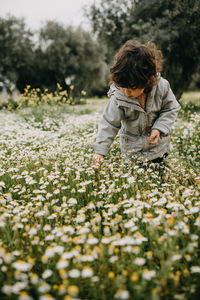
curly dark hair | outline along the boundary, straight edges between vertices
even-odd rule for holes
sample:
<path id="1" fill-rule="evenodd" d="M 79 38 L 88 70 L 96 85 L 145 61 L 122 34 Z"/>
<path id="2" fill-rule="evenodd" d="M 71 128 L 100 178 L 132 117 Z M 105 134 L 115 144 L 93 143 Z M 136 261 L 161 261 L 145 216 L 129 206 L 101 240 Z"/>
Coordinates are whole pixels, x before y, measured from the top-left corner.
<path id="1" fill-rule="evenodd" d="M 158 78 L 158 72 L 161 72 L 162 68 L 162 60 L 163 56 L 161 51 L 157 49 L 154 43 L 149 42 L 142 44 L 135 40 L 128 40 L 125 44 L 120 47 L 116 54 L 114 58 L 114 63 L 110 70 L 109 83 L 115 83 L 121 87 L 126 88 L 130 88 L 134 89 L 139 88 L 145 88 L 144 92 L 148 93 L 157 82 Z"/>

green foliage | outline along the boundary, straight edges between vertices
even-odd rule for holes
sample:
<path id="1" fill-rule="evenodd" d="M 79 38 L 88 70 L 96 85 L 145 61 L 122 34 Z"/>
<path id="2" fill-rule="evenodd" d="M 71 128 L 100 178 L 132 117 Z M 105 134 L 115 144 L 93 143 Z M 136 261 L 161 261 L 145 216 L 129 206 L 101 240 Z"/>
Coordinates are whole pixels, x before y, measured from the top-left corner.
<path id="1" fill-rule="evenodd" d="M 4 84 L 13 82 L 22 93 L 26 85 L 30 85 L 34 88 L 39 88 L 43 90 L 47 88 L 51 91 L 55 91 L 58 81 L 69 93 L 70 89 L 70 85 L 74 85 L 74 94 L 79 95 L 83 88 L 89 94 L 95 91 L 100 91 L 105 84 L 106 65 L 104 61 L 104 48 L 87 32 L 80 28 L 75 29 L 70 26 L 66 27 L 54 21 L 49 21 L 40 29 L 38 41 L 34 45 L 31 32 L 27 30 L 23 19 L 17 19 L 13 17 L 9 17 L 6 19 L 0 18 L 0 79 Z"/>
<path id="2" fill-rule="evenodd" d="M 0 18 L 0 80 L 4 85 L 7 88 L 8 92 L 13 83 L 20 89 L 22 80 L 25 83 L 27 75 L 32 71 L 31 68 L 32 68 L 34 55 L 33 49 L 32 34 L 26 27 L 25 23 L 23 19 L 18 19 L 14 17 L 10 17 L 6 18 Z"/>
<path id="3" fill-rule="evenodd" d="M 163 75 L 170 81 L 172 88 L 179 99 L 183 91 L 187 90 L 192 80 L 192 75 L 198 71 L 198 67 L 200 60 L 200 41 L 199 37 L 200 15 L 200 4 L 199 0 L 179 0 L 175 1 L 171 0 L 160 0 L 162 1 L 153 0 L 127 1 L 123 0 L 115 2 L 114 0 L 102 0 L 98 6 L 93 5 L 87 12 L 93 28 L 100 40 L 104 41 L 107 45 L 109 50 L 108 55 L 109 63 L 113 54 L 126 40 L 134 38 L 138 39 L 143 42 L 151 40 L 156 43 L 163 52 L 165 60 L 164 65 Z"/>
<path id="4" fill-rule="evenodd" d="M 93 40 L 90 34 L 80 28 L 76 29 L 69 27 L 65 28 L 58 23 L 50 21 L 40 30 L 40 39 L 39 46 L 36 52 L 36 58 L 39 74 L 41 74 L 34 86 L 43 88 L 44 86 L 50 89 L 55 88 L 58 81 L 65 88 L 69 89 L 69 85 L 73 84 L 75 88 L 74 92 L 77 93 L 84 89 L 90 94 L 94 89 L 96 90 L 101 89 L 104 84 L 104 75 L 106 68 L 104 61 L 104 49 L 94 40 Z M 66 82 L 65 78 L 69 78 L 69 82 Z"/>
<path id="5" fill-rule="evenodd" d="M 112 58 L 114 51 L 120 47 L 122 43 L 126 38 L 124 36 L 124 30 L 126 29 L 128 20 L 130 21 L 133 7 L 133 1 L 129 0 L 122 0 L 118 1 L 112 0 L 101 0 L 99 5 L 92 4 L 89 8 L 85 10 L 85 14 L 90 21 L 94 33 L 96 33 L 100 41 L 103 41 L 107 46 L 107 62 L 109 63 Z"/>

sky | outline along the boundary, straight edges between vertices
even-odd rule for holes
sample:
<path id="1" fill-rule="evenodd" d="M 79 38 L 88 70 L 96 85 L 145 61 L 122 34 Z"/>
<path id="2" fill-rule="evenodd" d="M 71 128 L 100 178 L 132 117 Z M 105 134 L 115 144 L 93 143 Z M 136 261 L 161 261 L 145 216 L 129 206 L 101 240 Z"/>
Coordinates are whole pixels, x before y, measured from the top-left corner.
<path id="1" fill-rule="evenodd" d="M 81 25 L 86 28 L 89 26 L 83 15 L 82 7 L 85 5 L 89 5 L 100 0 L 0 0 L 0 16 L 4 17 L 8 14 L 14 15 L 16 17 L 25 17 L 26 22 L 31 29 L 35 30 L 39 29 L 45 20 L 55 20 L 62 23 L 66 25 L 72 25 L 76 26 Z"/>

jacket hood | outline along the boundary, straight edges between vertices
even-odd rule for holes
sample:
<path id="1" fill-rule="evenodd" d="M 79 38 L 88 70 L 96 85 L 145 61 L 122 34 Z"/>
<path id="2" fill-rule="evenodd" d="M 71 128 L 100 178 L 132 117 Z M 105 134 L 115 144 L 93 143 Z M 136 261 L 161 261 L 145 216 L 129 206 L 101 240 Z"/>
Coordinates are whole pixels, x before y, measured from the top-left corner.
<path id="1" fill-rule="evenodd" d="M 123 98 L 121 99 L 127 100 L 127 97 L 121 92 L 120 88 L 117 84 L 113 83 L 112 83 L 109 90 L 107 94 L 109 98 L 110 97 L 114 95 L 115 95 L 118 100 L 119 97 L 119 99 Z M 130 100 L 129 97 L 128 99 Z"/>

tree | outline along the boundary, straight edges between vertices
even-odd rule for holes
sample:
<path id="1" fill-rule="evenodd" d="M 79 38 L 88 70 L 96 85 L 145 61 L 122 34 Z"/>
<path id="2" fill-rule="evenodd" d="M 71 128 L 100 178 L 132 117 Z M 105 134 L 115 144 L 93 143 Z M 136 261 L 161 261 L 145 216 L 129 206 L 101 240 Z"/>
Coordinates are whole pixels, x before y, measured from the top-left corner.
<path id="1" fill-rule="evenodd" d="M 136 38 L 143 42 L 148 40 L 155 42 L 163 52 L 165 58 L 164 63 L 163 75 L 170 81 L 172 88 L 179 99 L 183 91 L 187 90 L 192 80 L 192 76 L 198 71 L 198 65 L 200 62 L 200 41 L 199 37 L 200 19 L 200 4 L 199 0 L 159 0 L 137 0 L 127 1 L 123 0 L 116 2 L 113 0 L 102 0 L 98 6 L 92 5 L 87 13 L 94 31 L 100 40 L 105 42 L 108 48 L 108 59 L 111 63 L 111 57 L 116 50 L 128 39 Z"/>
<path id="2" fill-rule="evenodd" d="M 104 53 L 104 47 L 99 44 L 89 33 L 80 28 L 75 29 L 71 27 L 65 27 L 57 22 L 49 21 L 40 29 L 37 42 L 35 42 L 36 38 L 26 27 L 24 19 L 18 19 L 14 17 L 9 17 L 5 19 L 0 18 L 0 81 L 7 87 L 8 91 L 13 83 L 21 93 L 27 85 L 37 88 L 53 90 L 57 89 L 57 83 L 61 83 L 62 87 L 68 89 L 70 85 L 74 85 L 74 94 L 80 94 L 81 90 L 86 90 L 90 94 L 101 91 L 105 84 L 105 79 L 106 67 Z"/>
<path id="3" fill-rule="evenodd" d="M 25 24 L 24 19 L 19 19 L 10 16 L 4 19 L 0 17 L 0 80 L 9 91 L 9 89 L 13 83 L 21 90 L 25 79 L 31 70 L 32 63 L 34 54 L 32 38 L 32 33 L 27 29 Z"/>
<path id="4" fill-rule="evenodd" d="M 115 51 L 121 46 L 123 42 L 126 38 L 124 35 L 124 31 L 127 27 L 127 21 L 131 18 L 133 7 L 133 0 L 118 0 L 120 1 L 112 0 L 101 0 L 98 6 L 94 4 L 90 6 L 85 8 L 85 15 L 89 20 L 92 26 L 93 33 L 98 37 L 100 43 L 104 43 L 107 47 L 107 61 L 109 64 Z"/>
<path id="5" fill-rule="evenodd" d="M 70 85 L 74 85 L 75 89 L 75 93 L 85 89 L 88 93 L 92 93 L 92 91 L 102 89 L 105 83 L 104 81 L 106 69 L 106 65 L 104 62 L 104 48 L 98 44 L 98 42 L 93 39 L 89 33 L 80 28 L 74 29 L 71 27 L 64 28 L 61 24 L 49 20 L 40 31 L 39 46 L 36 51 L 36 56 L 38 72 L 42 78 L 38 78 L 37 86 L 49 87 L 50 88 L 55 88 L 58 81 L 63 87 L 67 88 Z"/>

